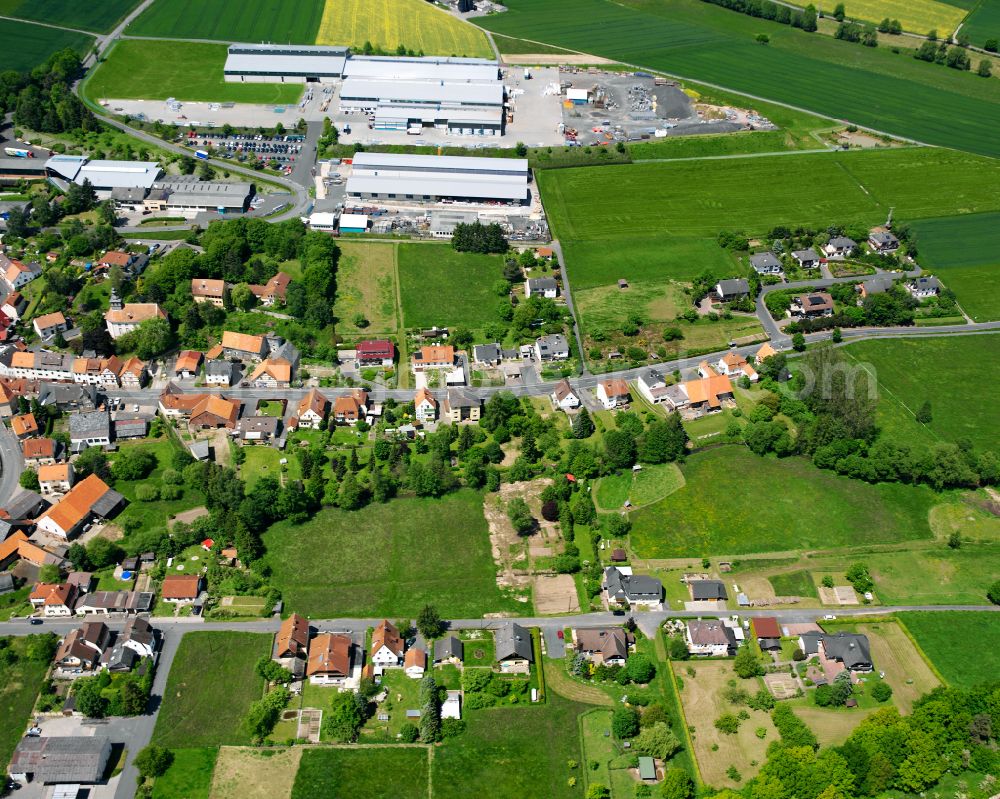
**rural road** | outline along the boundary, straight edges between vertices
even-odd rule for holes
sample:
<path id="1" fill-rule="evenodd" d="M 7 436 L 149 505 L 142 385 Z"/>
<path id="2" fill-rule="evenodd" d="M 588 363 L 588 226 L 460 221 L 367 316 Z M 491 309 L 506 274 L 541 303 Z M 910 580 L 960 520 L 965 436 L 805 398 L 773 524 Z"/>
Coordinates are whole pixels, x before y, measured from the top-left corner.
<path id="1" fill-rule="evenodd" d="M 19 443 L 12 431 L 7 426 L 0 423 L 0 507 L 5 506 L 20 490 L 19 478 L 24 469 L 24 462 Z"/>

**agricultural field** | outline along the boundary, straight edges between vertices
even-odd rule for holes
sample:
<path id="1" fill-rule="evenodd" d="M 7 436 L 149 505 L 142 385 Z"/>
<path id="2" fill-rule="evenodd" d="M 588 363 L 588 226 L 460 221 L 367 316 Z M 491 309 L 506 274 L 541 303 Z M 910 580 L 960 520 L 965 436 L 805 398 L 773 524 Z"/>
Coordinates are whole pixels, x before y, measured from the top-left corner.
<path id="1" fill-rule="evenodd" d="M 394 52 L 401 45 L 410 50 L 428 55 L 480 57 L 492 57 L 493 53 L 483 33 L 472 25 L 423 0 L 327 0 L 318 29 L 315 43 L 323 45 L 343 45 L 359 49 L 367 42 L 378 48 Z"/>
<path id="2" fill-rule="evenodd" d="M 971 36 L 973 46 L 982 47 L 988 39 L 1000 39 L 1000 4 L 988 0 L 984 0 L 975 5 L 974 9 L 963 25 L 962 32 Z"/>
<path id="3" fill-rule="evenodd" d="M 465 618 L 516 607 L 514 602 L 503 597 L 497 587 L 481 493 L 466 489 L 439 499 L 398 499 L 387 505 L 374 504 L 354 513 L 327 508 L 303 525 L 275 524 L 264 537 L 273 574 L 272 583 L 281 590 L 287 608 L 300 613 L 322 617 L 339 616 L 416 615 L 425 604 L 434 604 L 443 616 Z"/>
<path id="4" fill-rule="evenodd" d="M 250 741 L 241 728 L 241 722 L 250 704 L 261 696 L 263 684 L 253 668 L 261 656 L 270 654 L 272 635 L 235 632 L 190 632 L 183 637 L 172 665 L 153 736 L 154 743 L 169 747 L 192 747 L 246 744 Z M 205 679 L 205 667 L 210 665 L 213 679 Z"/>
<path id="5" fill-rule="evenodd" d="M 1000 386 L 1000 366 L 993 357 L 1000 342 L 999 335 L 948 336 L 923 339 L 874 340 L 854 343 L 842 350 L 853 362 L 864 365 L 877 378 L 879 394 L 878 422 L 892 440 L 913 445 L 933 446 L 938 441 L 970 440 L 976 449 L 1000 452 L 1000 406 L 992 402 L 972 402 L 960 391 L 942 389 L 966 385 L 970 374 L 975 374 L 979 386 Z M 931 403 L 932 421 L 925 425 L 916 421 L 916 414 L 925 401 Z"/>
<path id="6" fill-rule="evenodd" d="M 681 469 L 686 485 L 661 501 L 630 514 L 633 525 L 630 542 L 638 556 L 648 558 L 719 555 L 834 547 L 924 539 L 932 537 L 927 516 L 936 499 L 931 489 L 895 484 L 871 485 L 817 469 L 801 458 L 772 459 L 756 457 L 741 447 L 731 446 L 693 454 Z M 740 475 L 740 491 L 732 491 L 732 475 Z"/>
<path id="7" fill-rule="evenodd" d="M 955 552 L 942 549 L 923 552 L 901 552 L 894 559 L 883 555 L 865 556 L 865 562 L 869 564 L 879 598 L 887 604 L 909 604 L 932 605 L 961 604 L 982 605 L 987 602 L 986 593 L 990 585 L 1000 578 L 1000 549 L 994 545 L 966 546 Z"/>
<path id="8" fill-rule="evenodd" d="M 128 35 L 182 39 L 203 39 L 224 42 L 275 42 L 289 44 L 314 44 L 325 4 L 325 0 L 295 0 L 294 4 L 283 0 L 249 0 L 236 4 L 220 0 L 157 0 L 132 23 L 127 30 Z"/>
<path id="9" fill-rule="evenodd" d="M 226 83 L 222 77 L 226 56 L 226 45 L 212 43 L 142 40 L 126 39 L 118 42 L 84 85 L 87 96 L 95 102 L 105 99 L 165 99 L 172 97 L 189 102 L 237 102 L 267 104 L 295 104 L 304 90 L 301 84 L 256 84 Z"/>
<path id="10" fill-rule="evenodd" d="M 211 776 L 211 799 L 290 799 L 293 785 L 304 750 L 300 746 L 289 749 L 260 749 L 229 747 L 223 747 L 219 752 L 214 772 Z"/>
<path id="11" fill-rule="evenodd" d="M 581 0 L 510 0 L 508 12 L 479 20 L 481 26 L 510 37 L 532 39 L 678 76 L 725 86 L 734 91 L 759 96 L 839 119 L 844 119 L 930 144 L 950 146 L 987 155 L 1000 155 L 1000 141 L 992 134 L 1000 121 L 1000 84 L 917 61 L 904 49 L 895 54 L 889 47 L 866 48 L 754 18 L 696 0 Z M 768 47 L 759 47 L 754 37 L 764 31 L 769 37 Z M 881 98 L 877 105 L 870 102 L 872 95 Z"/>
<path id="12" fill-rule="evenodd" d="M 750 762 L 763 763 L 769 743 L 780 738 L 767 712 L 736 707 L 724 698 L 723 692 L 731 680 L 752 693 L 760 687 L 759 680 L 745 681 L 737 678 L 731 661 L 717 660 L 701 662 L 692 661 L 672 663 L 677 676 L 684 682 L 679 695 L 688 725 L 693 725 L 694 752 L 702 777 L 707 784 L 718 787 L 738 788 L 738 784 L 726 774 L 729 767 L 734 766 L 743 779 L 749 779 L 758 769 Z M 747 710 L 751 718 L 741 722 L 736 735 L 724 734 L 714 726 L 714 720 L 726 713 L 736 713 L 740 709 Z M 757 728 L 765 729 L 765 738 L 758 738 L 755 732 Z"/>
<path id="13" fill-rule="evenodd" d="M 47 23 L 51 25 L 101 33 L 108 33 L 135 7 L 139 4 L 139 0 L 102 0 L 102 2 L 82 3 L 77 0 L 0 0 L 0 15 L 14 18 Z"/>
<path id="14" fill-rule="evenodd" d="M 796 596 L 814 598 L 818 598 L 818 591 L 809 572 L 804 570 L 798 570 L 774 575 L 768 578 L 776 596 Z"/>
<path id="15" fill-rule="evenodd" d="M 684 486 L 684 477 L 677 465 L 673 463 L 648 465 L 638 472 L 627 471 L 607 476 L 600 479 L 595 492 L 596 505 L 602 510 L 618 512 L 627 500 L 636 508 L 658 501 Z"/>
<path id="16" fill-rule="evenodd" d="M 845 5 L 846 14 L 848 18 L 877 24 L 885 18 L 898 19 L 904 31 L 923 34 L 935 29 L 942 38 L 952 34 L 967 14 L 972 4 L 969 0 L 962 2 L 948 2 L 940 0 L 849 0 Z"/>
<path id="17" fill-rule="evenodd" d="M 1000 650 L 1000 614 L 989 612 L 962 611 L 958 612 L 924 612 L 899 613 L 899 618 L 914 637 L 917 643 L 948 683 L 956 687 L 968 688 L 979 683 L 996 679 L 996 658 L 984 657 L 984 653 L 995 653 Z"/>
<path id="18" fill-rule="evenodd" d="M 872 661 L 877 671 L 885 673 L 885 680 L 893 689 L 892 703 L 903 713 L 909 713 L 915 701 L 941 684 L 938 678 L 922 657 L 916 646 L 896 622 L 857 624 L 856 631 L 867 636 L 870 643 Z"/>
<path id="19" fill-rule="evenodd" d="M 501 299 L 494 290 L 494 285 L 502 279 L 502 256 L 456 252 L 449 243 L 409 243 L 398 245 L 398 270 L 404 325 L 408 327 L 453 326 L 476 328 L 499 320 L 497 309 Z"/>
<path id="20" fill-rule="evenodd" d="M 0 50 L 3 54 L 3 68 L 18 71 L 28 71 L 41 64 L 54 53 L 68 47 L 83 55 L 94 45 L 94 39 L 87 34 L 55 29 L 7 19 L 0 19 Z"/>
<path id="21" fill-rule="evenodd" d="M 918 238 L 919 261 L 923 267 L 939 276 L 948 288 L 955 292 L 959 302 L 973 320 L 979 322 L 1000 319 L 1000 213 L 986 213 L 959 217 L 948 217 L 919 220 L 912 226 Z"/>
<path id="22" fill-rule="evenodd" d="M 369 337 L 379 335 L 395 336 L 397 329 L 396 245 L 391 243 L 361 242 L 343 240 L 338 245 L 341 251 L 337 271 L 337 293 L 333 311 L 338 335 L 345 337 L 358 336 Z M 359 313 L 369 323 L 363 328 L 356 327 L 354 320 Z"/>
<path id="23" fill-rule="evenodd" d="M 220 751 L 212 746 L 202 748 L 181 748 L 173 749 L 174 760 L 165 774 L 156 779 L 153 790 L 153 799 L 209 799 L 213 772 Z"/>
<path id="24" fill-rule="evenodd" d="M 311 799 L 315 797 L 340 797 L 390 795 L 404 799 L 424 799 L 428 793 L 428 748 L 420 746 L 406 748 L 385 746 L 369 749 L 344 749 L 338 748 L 310 749 L 303 752 L 291 794 L 292 799 Z"/>

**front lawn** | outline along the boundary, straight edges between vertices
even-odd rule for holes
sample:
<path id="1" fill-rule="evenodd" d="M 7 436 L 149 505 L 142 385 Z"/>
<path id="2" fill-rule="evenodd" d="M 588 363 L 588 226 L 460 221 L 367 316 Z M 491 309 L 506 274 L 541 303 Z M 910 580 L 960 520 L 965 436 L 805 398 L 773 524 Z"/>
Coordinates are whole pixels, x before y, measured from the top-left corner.
<path id="1" fill-rule="evenodd" d="M 425 799 L 428 795 L 428 764 L 429 750 L 423 746 L 401 747 L 386 746 L 366 749 L 330 748 L 304 749 L 291 793 L 292 799 L 317 799 L 321 797 L 368 797 L 391 796 L 395 799 Z"/>
<path id="2" fill-rule="evenodd" d="M 817 548 L 825 549 L 862 544 L 887 543 L 932 537 L 927 516 L 936 499 L 931 489 L 900 484 L 868 484 L 818 469 L 802 458 L 777 459 L 757 457 L 741 446 L 730 446 L 692 454 L 681 469 L 687 484 L 663 500 L 633 513 L 632 547 L 643 558 L 719 555 Z"/>
<path id="3" fill-rule="evenodd" d="M 497 586 L 481 492 L 462 490 L 438 499 L 404 498 L 350 512 L 332 508 L 322 510 L 307 523 L 294 525 L 281 521 L 265 533 L 266 559 L 273 571 L 272 584 L 281 591 L 288 609 L 319 617 L 346 616 L 415 616 L 425 604 L 433 604 L 443 616 L 465 618 L 520 607 L 512 600 L 505 599 Z"/>
<path id="4" fill-rule="evenodd" d="M 251 702 L 261 697 L 263 682 L 255 673 L 254 665 L 261 656 L 270 654 L 273 635 L 235 632 L 198 632 L 188 632 L 182 640 L 171 668 L 153 736 L 154 743 L 169 747 L 191 747 L 248 744 L 250 738 L 241 730 L 241 722 Z"/>

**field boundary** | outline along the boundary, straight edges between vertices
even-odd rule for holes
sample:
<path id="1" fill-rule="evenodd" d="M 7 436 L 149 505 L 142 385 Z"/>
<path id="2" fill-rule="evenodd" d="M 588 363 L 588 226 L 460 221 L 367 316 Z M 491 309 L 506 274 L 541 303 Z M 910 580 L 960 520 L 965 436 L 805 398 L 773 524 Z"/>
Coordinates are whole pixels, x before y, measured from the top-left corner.
<path id="1" fill-rule="evenodd" d="M 666 658 L 665 662 L 670 684 L 673 691 L 676 705 L 682 724 L 684 739 L 695 776 L 696 785 L 702 789 L 705 785 L 696 754 L 690 727 L 684 708 L 684 704 L 679 695 L 679 690 L 676 680 L 676 676 L 673 666 L 674 661 Z M 664 635 L 663 630 L 658 630 L 657 643 L 665 647 L 660 636 Z"/>

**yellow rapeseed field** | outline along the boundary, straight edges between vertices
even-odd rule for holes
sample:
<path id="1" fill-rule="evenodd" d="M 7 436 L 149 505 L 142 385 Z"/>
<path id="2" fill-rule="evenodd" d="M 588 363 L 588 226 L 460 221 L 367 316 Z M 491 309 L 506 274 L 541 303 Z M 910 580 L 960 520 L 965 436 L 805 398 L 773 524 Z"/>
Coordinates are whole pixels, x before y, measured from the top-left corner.
<path id="1" fill-rule="evenodd" d="M 485 35 L 478 29 L 423 0 L 327 0 L 316 40 L 317 44 L 350 46 L 359 50 L 367 40 L 374 46 L 393 51 L 401 44 L 410 50 L 428 55 L 489 57 L 493 54 Z"/>
<path id="2" fill-rule="evenodd" d="M 898 19 L 904 30 L 915 33 L 925 34 L 935 29 L 941 39 L 951 35 L 967 14 L 967 10 L 936 0 L 844 0 L 847 17 L 878 23 L 885 18 Z M 821 5 L 828 15 L 836 3 L 832 0 Z M 886 37 L 881 37 L 886 43 L 890 40 Z"/>

